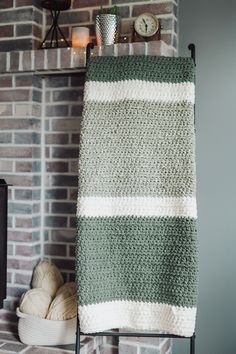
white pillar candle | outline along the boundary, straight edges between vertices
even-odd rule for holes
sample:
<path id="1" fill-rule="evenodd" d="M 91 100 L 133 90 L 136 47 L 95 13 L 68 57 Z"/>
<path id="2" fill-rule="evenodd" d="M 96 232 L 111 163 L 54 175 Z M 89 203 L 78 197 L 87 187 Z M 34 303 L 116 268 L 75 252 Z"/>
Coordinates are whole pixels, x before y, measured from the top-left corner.
<path id="1" fill-rule="evenodd" d="M 89 30 L 89 28 L 85 27 L 72 27 L 72 47 L 75 48 L 85 48 L 90 41 Z"/>

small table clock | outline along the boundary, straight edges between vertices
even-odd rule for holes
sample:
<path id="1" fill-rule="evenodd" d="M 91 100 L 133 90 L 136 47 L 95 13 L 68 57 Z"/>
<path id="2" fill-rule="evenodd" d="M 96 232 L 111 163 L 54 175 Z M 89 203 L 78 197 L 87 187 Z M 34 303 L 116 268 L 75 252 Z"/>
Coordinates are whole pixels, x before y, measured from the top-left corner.
<path id="1" fill-rule="evenodd" d="M 136 37 L 143 39 L 145 41 L 153 40 L 155 36 L 156 38 L 157 36 L 157 40 L 161 40 L 161 24 L 160 22 L 154 14 L 145 12 L 141 14 L 135 19 L 133 27 L 133 41 L 135 41 Z"/>

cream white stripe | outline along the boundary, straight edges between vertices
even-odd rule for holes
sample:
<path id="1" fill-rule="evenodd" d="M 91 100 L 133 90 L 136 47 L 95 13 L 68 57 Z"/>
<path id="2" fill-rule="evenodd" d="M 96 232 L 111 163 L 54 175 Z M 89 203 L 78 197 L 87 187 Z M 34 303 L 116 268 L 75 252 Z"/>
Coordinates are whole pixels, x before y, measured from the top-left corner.
<path id="1" fill-rule="evenodd" d="M 163 331 L 178 335 L 189 337 L 193 334 L 195 325 L 196 311 L 196 307 L 179 307 L 167 304 L 138 302 L 117 300 L 115 301 L 101 303 L 82 306 L 79 306 L 79 313 L 81 330 L 85 333 L 93 333 L 116 328 L 129 328 L 141 330 L 152 330 Z"/>
<path id="2" fill-rule="evenodd" d="M 194 83 L 190 82 L 182 83 L 165 83 L 153 82 L 138 80 L 124 80 L 126 81 L 112 82 L 102 82 L 90 81 L 85 84 L 85 93 L 84 100 L 86 101 L 91 100 L 103 102 L 104 101 L 114 101 L 133 100 L 156 101 L 169 101 L 173 102 L 182 101 L 188 101 L 194 104 L 194 94 L 195 88 Z"/>
<path id="3" fill-rule="evenodd" d="M 159 217 L 186 217 L 197 218 L 197 214 L 196 199 L 193 197 L 167 197 L 163 198 L 159 197 L 100 197 L 82 197 L 78 199 L 77 211 L 77 215 L 87 217 L 98 217 L 121 216 L 127 216 L 134 215 L 132 216 L 150 217 L 154 216 Z"/>

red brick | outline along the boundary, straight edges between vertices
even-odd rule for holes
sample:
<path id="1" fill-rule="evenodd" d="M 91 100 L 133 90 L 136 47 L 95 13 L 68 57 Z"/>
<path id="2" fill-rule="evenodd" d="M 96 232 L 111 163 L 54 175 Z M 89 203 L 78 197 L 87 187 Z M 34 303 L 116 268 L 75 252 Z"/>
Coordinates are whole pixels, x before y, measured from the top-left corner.
<path id="1" fill-rule="evenodd" d="M 13 71 L 18 71 L 19 67 L 19 53 L 17 52 L 11 52 L 10 55 L 10 70 Z"/>
<path id="2" fill-rule="evenodd" d="M 8 286 L 7 291 L 7 296 L 19 298 L 26 290 L 25 288 L 14 287 Z M 11 305 L 12 307 L 12 302 Z"/>
<path id="3" fill-rule="evenodd" d="M 47 162 L 46 165 L 46 171 L 49 172 L 68 172 L 68 163 L 63 161 L 64 162 L 60 161 L 55 161 L 57 162 Z"/>
<path id="4" fill-rule="evenodd" d="M 46 54 L 47 62 L 48 69 L 53 69 L 57 68 L 57 49 L 48 49 L 50 50 L 46 50 Z"/>
<path id="5" fill-rule="evenodd" d="M 12 244 L 8 244 L 7 249 L 7 253 L 8 257 L 9 255 L 13 255 L 13 245 Z"/>
<path id="6" fill-rule="evenodd" d="M 33 36 L 37 37 L 41 39 L 42 37 L 42 30 L 40 26 L 36 25 L 33 24 L 32 28 L 33 32 Z"/>
<path id="7" fill-rule="evenodd" d="M 3 9 L 13 7 L 13 0 L 4 0 L 0 1 L 0 9 Z"/>
<path id="8" fill-rule="evenodd" d="M 10 157 L 15 158 L 22 157 L 26 157 L 31 158 L 32 156 L 32 148 L 30 147 L 21 147 L 16 146 L 12 147 L 1 147 L 0 152 L 0 157 L 8 158 Z"/>
<path id="9" fill-rule="evenodd" d="M 13 108 L 12 104 L 1 104 L 0 107 L 0 117 L 2 117 L 11 116 L 13 113 Z M 3 120 L 6 118 L 2 118 Z M 0 122 L 2 121 L 1 119 Z"/>
<path id="10" fill-rule="evenodd" d="M 69 135 L 67 134 L 46 134 L 45 141 L 46 139 L 46 144 L 67 144 L 69 141 Z"/>
<path id="11" fill-rule="evenodd" d="M 15 250 L 16 256 L 21 256 L 30 257 L 36 255 L 38 255 L 40 252 L 40 245 L 16 245 L 16 252 Z"/>
<path id="12" fill-rule="evenodd" d="M 61 119 L 53 119 L 52 122 L 52 130 L 55 131 L 64 131 L 62 132 L 69 131 L 79 131 L 80 127 L 80 120 L 78 119 L 65 119 L 67 120 Z"/>
<path id="13" fill-rule="evenodd" d="M 6 70 L 6 65 L 7 57 L 6 53 L 0 53 L 0 72 L 5 72 Z"/>
<path id="14" fill-rule="evenodd" d="M 72 49 L 68 48 L 62 48 L 60 51 L 61 59 L 60 57 L 61 61 L 61 67 L 64 68 L 69 68 L 71 63 L 71 55 Z"/>
<path id="15" fill-rule="evenodd" d="M 40 123 L 39 122 L 38 120 L 30 119 L 6 119 L 2 118 L 1 120 L 0 118 L 0 130 L 10 130 L 29 129 L 38 127 Z"/>
<path id="16" fill-rule="evenodd" d="M 170 34 L 162 34 L 162 40 L 165 42 L 169 45 L 173 44 L 172 43 L 172 35 Z"/>
<path id="17" fill-rule="evenodd" d="M 83 105 L 81 104 L 79 105 L 73 105 L 71 109 L 71 116 L 74 116 L 78 117 L 79 115 L 79 118 L 82 114 L 83 109 Z"/>
<path id="18" fill-rule="evenodd" d="M 15 282 L 16 284 L 25 285 L 29 285 L 31 281 L 32 275 L 30 274 L 26 274 L 16 273 L 15 276 Z"/>
<path id="19" fill-rule="evenodd" d="M 74 0 L 73 7 L 74 8 L 78 8 L 93 7 L 95 6 L 100 7 L 102 5 L 109 5 L 109 0 L 78 0 Z"/>
<path id="20" fill-rule="evenodd" d="M 76 213 L 76 207 L 75 203 L 71 202 L 53 202 L 52 205 L 52 213 L 59 214 L 70 214 L 75 215 Z"/>
<path id="21" fill-rule="evenodd" d="M 12 273 L 11 272 L 7 272 L 7 283 L 12 283 Z"/>
<path id="22" fill-rule="evenodd" d="M 45 51 L 43 50 L 39 51 L 37 51 L 35 55 L 35 69 L 38 70 L 42 70 L 44 69 L 44 65 Z"/>
<path id="23" fill-rule="evenodd" d="M 23 175 L 17 176 L 19 175 L 2 175 L 0 176 L 8 182 L 6 183 L 12 184 L 14 186 L 32 186 L 33 184 L 33 177 L 31 176 Z"/>
<path id="24" fill-rule="evenodd" d="M 32 24 L 27 24 L 21 23 L 18 25 L 16 25 L 16 36 L 32 36 Z"/>
<path id="25" fill-rule="evenodd" d="M 45 244 L 44 247 L 44 252 L 46 256 L 66 256 L 66 245 L 57 244 L 53 244 L 53 243 L 51 244 Z"/>
<path id="26" fill-rule="evenodd" d="M 51 233 L 51 238 L 53 242 L 66 242 L 66 243 L 70 242 L 70 243 L 75 241 L 75 234 L 76 234 L 75 230 L 70 230 L 68 229 L 62 230 L 58 229 L 60 230 L 52 230 Z"/>
<path id="27" fill-rule="evenodd" d="M 66 90 L 54 90 L 53 93 L 53 100 L 56 101 L 71 101 L 82 102 L 83 93 L 83 89 L 68 89 Z"/>
<path id="28" fill-rule="evenodd" d="M 13 161 L 9 161 L 1 160 L 0 163 L 0 169 L 1 173 L 4 172 L 13 172 Z M 2 143 L 2 141 L 4 140 L 0 139 L 1 143 Z M 5 141 L 4 142 L 5 144 Z"/>
<path id="29" fill-rule="evenodd" d="M 8 259 L 7 264 L 9 269 L 15 269 L 28 270 L 32 270 L 37 263 L 39 259 L 37 256 L 36 259 L 32 260 L 31 258 L 30 260 L 24 259 L 26 260 L 12 258 L 8 257 Z"/>
<path id="30" fill-rule="evenodd" d="M 84 73 L 80 73 L 80 74 L 71 77 L 71 86 L 82 87 L 84 86 L 85 82 L 85 75 Z"/>
<path id="31" fill-rule="evenodd" d="M 10 76 L 3 76 L 1 77 L 0 78 L 0 87 L 11 87 L 12 85 L 12 77 Z"/>
<path id="32" fill-rule="evenodd" d="M 32 170 L 32 162 L 20 162 L 22 161 L 18 162 L 16 160 L 16 164 L 15 166 L 16 172 L 31 172 Z"/>
<path id="33" fill-rule="evenodd" d="M 33 206 L 33 213 L 39 213 L 40 212 L 40 208 L 41 208 L 39 203 L 36 204 L 36 202 Z"/>
<path id="34" fill-rule="evenodd" d="M 167 2 L 163 3 L 154 3 L 150 4 L 134 5 L 133 8 L 132 17 L 134 17 L 139 15 L 144 12 L 149 12 L 153 13 L 157 15 L 162 14 L 167 14 L 172 13 L 174 9 L 174 5 L 173 2 Z"/>
<path id="35" fill-rule="evenodd" d="M 54 186 L 65 187 L 63 186 L 72 187 L 77 187 L 78 185 L 78 177 L 74 175 L 63 175 L 57 174 L 52 176 L 52 185 Z"/>
<path id="36" fill-rule="evenodd" d="M 33 84 L 33 76 L 31 75 L 19 75 L 21 76 L 16 76 L 15 83 L 16 81 L 16 86 L 32 86 Z"/>
<path id="37" fill-rule="evenodd" d="M 70 189 L 69 194 L 70 201 L 71 200 L 77 200 L 78 194 L 78 190 L 76 189 Z"/>
<path id="38" fill-rule="evenodd" d="M 69 77 L 65 76 L 57 76 L 53 77 L 48 77 L 46 80 L 46 87 L 49 88 L 57 88 L 68 87 L 69 85 Z M 62 109 L 63 110 L 67 112 L 68 111 L 68 107 L 66 106 L 58 106 L 58 105 L 55 107 L 61 107 Z M 48 52 L 50 52 L 49 49 Z"/>
<path id="39" fill-rule="evenodd" d="M 74 269 L 74 260 L 65 259 L 61 259 L 53 258 L 52 261 L 54 263 L 59 267 L 59 269 L 67 270 L 71 270 Z"/>
<path id="40" fill-rule="evenodd" d="M 12 312 L 7 311 L 7 312 L 3 310 L 1 311 L 0 312 L 0 319 L 5 322 L 12 323 L 17 323 L 18 321 L 18 319 L 15 312 L 14 313 Z M 14 338 L 13 340 L 15 340 Z"/>
<path id="41" fill-rule="evenodd" d="M 59 158 L 68 159 L 77 158 L 79 154 L 79 152 L 78 148 L 68 147 L 53 147 L 52 150 L 52 157 L 55 158 Z"/>
<path id="42" fill-rule="evenodd" d="M 69 226 L 72 228 L 76 228 L 76 224 L 77 220 L 76 217 L 70 217 Z"/>
<path id="43" fill-rule="evenodd" d="M 11 25 L 3 25 L 5 26 L 0 26 L 0 37 L 12 37 L 13 35 L 13 26 Z"/>
<path id="44" fill-rule="evenodd" d="M 63 227 L 63 228 L 67 226 L 67 217 L 61 216 L 46 216 L 45 221 L 45 226 L 48 227 L 54 227 L 52 228 L 59 227 Z"/>
<path id="45" fill-rule="evenodd" d="M 28 101 L 30 98 L 30 90 L 18 89 L 20 90 L 8 90 L 0 91 L 0 102 L 7 102 L 24 101 Z"/>
<path id="46" fill-rule="evenodd" d="M 74 24 L 78 25 L 78 23 L 80 24 L 84 22 L 89 22 L 90 18 L 90 14 L 89 11 L 77 11 L 73 12 L 69 11 L 64 11 L 66 12 L 62 12 L 60 18 L 60 23 L 63 24 Z"/>
<path id="47" fill-rule="evenodd" d="M 8 228 L 12 228 L 13 222 L 13 217 L 8 215 Z"/>
<path id="48" fill-rule="evenodd" d="M 129 6 L 119 6 L 119 14 L 121 18 L 126 18 L 130 16 L 130 10 Z M 93 11 L 92 18 L 94 21 L 97 15 L 99 10 L 97 9 L 96 9 Z"/>
<path id="49" fill-rule="evenodd" d="M 80 134 L 72 134 L 72 136 L 71 140 L 72 144 L 74 144 L 79 145 L 80 139 Z"/>
<path id="50" fill-rule="evenodd" d="M 16 217 L 15 222 L 15 226 L 18 228 L 28 228 L 32 227 L 32 219 L 30 218 Z M 26 233 L 25 235 L 26 239 L 32 239 L 31 238 L 31 233 Z M 11 231 L 13 235 L 12 235 L 14 238 L 15 240 L 15 235 L 13 234 L 17 231 Z M 24 233 L 23 234 L 24 236 Z M 30 238 L 29 237 L 30 235 Z"/>
<path id="51" fill-rule="evenodd" d="M 32 58 L 31 55 L 31 51 L 24 51 L 23 54 L 23 70 L 28 71 L 32 70 L 31 69 Z"/>
<path id="52" fill-rule="evenodd" d="M 47 189 L 46 192 L 45 198 L 50 200 L 51 199 L 56 199 L 58 200 L 63 199 L 67 199 L 67 189 Z"/>
<path id="53" fill-rule="evenodd" d="M 25 6 L 32 6 L 32 0 L 16 0 L 16 7 Z"/>
<path id="54" fill-rule="evenodd" d="M 75 257 L 75 246 L 73 245 L 72 244 L 69 248 L 69 256 L 71 257 Z"/>

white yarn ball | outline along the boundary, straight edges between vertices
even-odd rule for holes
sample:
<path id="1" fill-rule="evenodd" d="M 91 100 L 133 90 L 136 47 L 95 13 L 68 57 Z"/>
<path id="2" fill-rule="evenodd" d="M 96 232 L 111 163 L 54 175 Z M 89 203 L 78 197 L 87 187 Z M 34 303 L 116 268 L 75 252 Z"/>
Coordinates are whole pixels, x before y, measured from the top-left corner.
<path id="1" fill-rule="evenodd" d="M 61 287 L 64 282 L 61 274 L 58 268 L 52 263 L 47 260 L 43 260 L 38 264 L 34 270 L 32 280 L 32 287 L 35 288 L 42 288 L 47 291 L 50 295 L 54 297 L 59 287 Z"/>
<path id="2" fill-rule="evenodd" d="M 52 297 L 43 289 L 42 288 L 38 288 L 36 289 L 32 289 L 23 294 L 20 300 L 20 303 L 19 308 L 21 312 L 27 314 L 36 316 L 42 318 L 46 318 L 48 311 L 50 305 L 52 301 Z"/>

